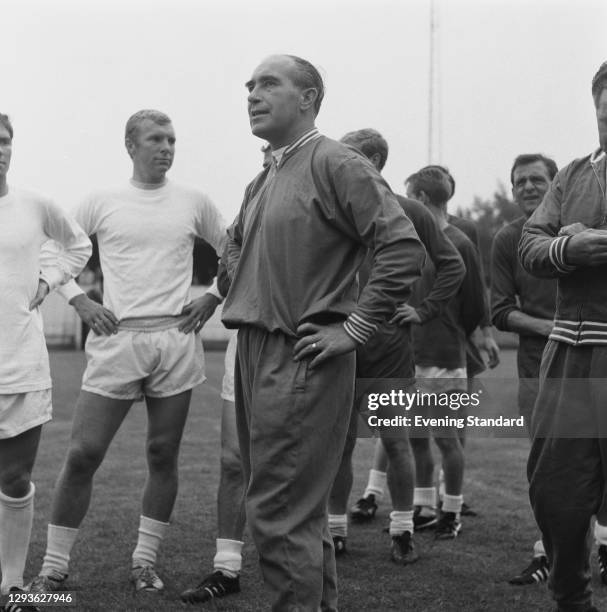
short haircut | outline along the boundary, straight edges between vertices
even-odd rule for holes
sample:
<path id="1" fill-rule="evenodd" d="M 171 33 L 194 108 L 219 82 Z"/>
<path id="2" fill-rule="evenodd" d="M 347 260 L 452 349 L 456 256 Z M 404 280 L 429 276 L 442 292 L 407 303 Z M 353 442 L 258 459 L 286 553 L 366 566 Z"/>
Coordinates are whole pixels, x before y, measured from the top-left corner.
<path id="1" fill-rule="evenodd" d="M 144 109 L 133 114 L 127 121 L 125 129 L 125 139 L 135 142 L 138 132 L 140 124 L 147 119 L 159 125 L 167 125 L 171 123 L 171 119 L 163 112 L 151 109 Z"/>
<path id="2" fill-rule="evenodd" d="M 13 138 L 13 128 L 10 119 L 7 115 L 0 113 L 0 125 L 4 127 L 8 132 L 12 141 Z"/>
<path id="3" fill-rule="evenodd" d="M 374 154 L 379 154 L 380 158 L 379 165 L 379 169 L 382 170 L 387 160 L 388 154 L 388 144 L 384 137 L 376 130 L 371 128 L 366 128 L 346 133 L 340 141 L 345 144 L 352 146 L 362 152 L 367 158 L 371 158 Z"/>
<path id="4" fill-rule="evenodd" d="M 591 87 L 592 95 L 594 102 L 596 108 L 598 105 L 598 100 L 603 89 L 607 88 L 607 61 L 602 63 L 593 78 Z"/>
<path id="5" fill-rule="evenodd" d="M 317 97 L 314 103 L 315 114 L 318 114 L 324 96 L 325 90 L 323 80 L 319 72 L 314 65 L 304 59 L 294 55 L 286 55 L 293 60 L 296 66 L 296 70 L 293 79 L 294 84 L 301 89 L 315 88 L 317 92 Z"/>
<path id="6" fill-rule="evenodd" d="M 558 167 L 554 160 L 542 154 L 536 153 L 538 154 L 522 154 L 517 156 L 514 161 L 511 170 L 510 176 L 512 185 L 514 185 L 514 172 L 516 168 L 522 166 L 537 162 L 542 162 L 545 166 L 551 180 L 554 178 L 558 171 Z"/>
<path id="7" fill-rule="evenodd" d="M 442 205 L 447 203 L 451 195 L 451 187 L 447 175 L 440 169 L 435 166 L 428 166 L 409 176 L 405 182 L 410 185 L 413 193 L 418 194 L 423 191 L 428 197 L 431 203 L 437 206 Z"/>
<path id="8" fill-rule="evenodd" d="M 423 169 L 431 168 L 440 170 L 445 175 L 449 182 L 451 187 L 451 193 L 449 199 L 453 197 L 455 190 L 456 185 L 455 180 L 447 167 L 440 165 L 436 164 L 432 164 L 424 167 Z"/>

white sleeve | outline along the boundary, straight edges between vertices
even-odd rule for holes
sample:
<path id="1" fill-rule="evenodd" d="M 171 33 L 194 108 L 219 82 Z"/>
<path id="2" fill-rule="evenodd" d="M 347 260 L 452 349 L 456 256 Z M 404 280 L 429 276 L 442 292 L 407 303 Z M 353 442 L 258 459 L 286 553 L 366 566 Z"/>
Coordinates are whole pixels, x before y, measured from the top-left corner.
<path id="1" fill-rule="evenodd" d="M 225 221 L 218 209 L 208 196 L 201 194 L 197 202 L 196 214 L 196 224 L 195 229 L 197 236 L 207 241 L 215 250 L 219 254 L 221 254 L 227 239 L 227 226 Z"/>
<path id="2" fill-rule="evenodd" d="M 92 245 L 87 235 L 71 216 L 52 202 L 47 200 L 43 204 L 43 229 L 46 236 L 54 241 L 57 246 L 56 252 L 52 253 L 55 247 L 42 246 L 40 257 L 41 268 L 40 277 L 53 289 L 78 275 L 82 270 L 91 256 L 92 250 Z"/>
<path id="3" fill-rule="evenodd" d="M 71 299 L 77 296 L 85 293 L 75 280 L 71 279 L 66 283 L 58 287 L 56 291 L 69 303 Z"/>

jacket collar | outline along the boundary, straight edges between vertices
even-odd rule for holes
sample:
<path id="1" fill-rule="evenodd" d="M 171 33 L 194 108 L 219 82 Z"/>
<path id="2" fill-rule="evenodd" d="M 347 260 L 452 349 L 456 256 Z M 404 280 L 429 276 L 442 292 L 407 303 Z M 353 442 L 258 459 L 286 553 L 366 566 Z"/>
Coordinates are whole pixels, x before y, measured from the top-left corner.
<path id="1" fill-rule="evenodd" d="M 302 135 L 295 141 L 289 145 L 285 148 L 278 163 L 279 167 L 281 164 L 283 159 L 290 156 L 294 152 L 302 147 L 309 142 L 315 140 L 321 136 L 320 132 L 317 128 L 313 128 Z"/>
<path id="2" fill-rule="evenodd" d="M 605 159 L 606 153 L 600 148 L 599 148 L 592 153 L 590 157 L 590 163 L 594 165 L 600 163 Z"/>

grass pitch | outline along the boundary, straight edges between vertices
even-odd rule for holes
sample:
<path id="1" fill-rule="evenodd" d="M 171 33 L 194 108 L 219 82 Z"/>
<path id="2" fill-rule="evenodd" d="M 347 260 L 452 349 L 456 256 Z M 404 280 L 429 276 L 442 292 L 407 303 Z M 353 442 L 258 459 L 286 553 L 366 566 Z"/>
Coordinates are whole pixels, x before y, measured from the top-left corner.
<path id="1" fill-rule="evenodd" d="M 365 526 L 350 525 L 347 556 L 338 560 L 340 611 L 477 612 L 533 612 L 552 609 L 546 586 L 512 587 L 506 581 L 528 563 L 537 534 L 528 501 L 525 468 L 528 445 L 527 439 L 470 439 L 466 448 L 465 500 L 480 514 L 475 518 L 464 518 L 462 534 L 454 541 L 435 542 L 431 533 L 414 536 L 422 558 L 411 567 L 398 567 L 389 560 L 389 536 L 381 531 L 388 521 L 389 505 L 385 500 L 373 522 Z M 220 387 L 223 370 L 223 352 L 208 352 L 207 357 L 207 382 L 195 391 L 181 453 L 180 490 L 169 533 L 161 549 L 158 568 L 167 588 L 162 596 L 134 594 L 128 580 L 131 553 L 136 541 L 141 491 L 145 477 L 144 445 L 146 421 L 144 405 L 135 404 L 113 443 L 96 477 L 92 503 L 73 552 L 69 587 L 77 593 L 77 606 L 68 609 L 115 611 L 196 609 L 178 602 L 179 591 L 196 583 L 201 574 L 211 570 L 215 538 L 215 497 L 218 480 L 220 427 Z M 45 544 L 52 489 L 67 447 L 72 415 L 84 365 L 82 352 L 52 351 L 51 365 L 54 382 L 54 420 L 44 428 L 34 479 L 37 487 L 36 512 L 26 578 L 33 576 L 40 566 Z M 201 609 L 228 611 L 259 611 L 269 609 L 258 568 L 256 552 L 249 539 L 245 546 L 241 581 L 242 593 L 207 605 Z M 374 440 L 360 439 L 355 455 L 355 482 L 351 502 L 362 493 L 372 454 Z M 504 351 L 500 369 L 492 375 L 504 377 L 503 401 L 516 402 L 514 351 Z M 607 587 L 601 586 L 593 559 L 595 598 L 600 609 L 607 609 Z"/>

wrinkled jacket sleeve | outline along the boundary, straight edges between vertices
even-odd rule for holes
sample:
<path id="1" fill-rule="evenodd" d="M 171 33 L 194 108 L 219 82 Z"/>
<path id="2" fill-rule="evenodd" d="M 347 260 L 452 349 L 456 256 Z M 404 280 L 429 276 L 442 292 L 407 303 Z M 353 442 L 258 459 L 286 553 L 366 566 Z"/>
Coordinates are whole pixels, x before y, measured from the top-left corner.
<path id="1" fill-rule="evenodd" d="M 228 293 L 230 285 L 230 281 L 227 270 L 228 251 L 227 244 L 226 245 L 220 259 L 217 272 L 217 287 L 222 297 L 225 298 Z"/>
<path id="2" fill-rule="evenodd" d="M 516 297 L 517 291 L 515 282 L 513 265 L 517 264 L 513 260 L 513 254 L 509 247 L 509 243 L 505 232 L 498 232 L 493 243 L 491 255 L 491 304 L 493 324 L 500 330 L 508 331 L 507 319 L 510 313 L 519 309 Z"/>
<path id="3" fill-rule="evenodd" d="M 462 324 L 467 337 L 480 325 L 485 313 L 485 292 L 479 259 L 476 250 L 470 242 L 460 251 L 462 256 L 467 272 L 460 289 L 462 297 L 463 308 L 462 311 Z"/>
<path id="4" fill-rule="evenodd" d="M 428 213 L 428 217 L 424 216 L 416 226 L 419 235 L 435 268 L 435 279 L 431 289 L 416 310 L 422 323 L 438 316 L 451 298 L 455 295 L 463 280 L 466 272 L 463 261 L 457 250 L 442 231 L 430 213 Z"/>
<path id="5" fill-rule="evenodd" d="M 228 237 L 226 244 L 226 271 L 230 282 L 233 280 L 240 258 L 242 243 L 242 233 L 241 226 L 239 221 L 241 214 L 239 214 L 227 231 Z"/>
<path id="6" fill-rule="evenodd" d="M 535 276 L 549 278 L 563 276 L 575 270 L 575 266 L 567 264 L 565 256 L 566 246 L 571 236 L 558 236 L 561 226 L 562 186 L 561 188 L 562 171 L 557 174 L 543 200 L 540 205 L 524 225 L 518 251 L 521 264 L 527 271 Z"/>
<path id="7" fill-rule="evenodd" d="M 349 230 L 354 232 L 356 238 L 371 250 L 372 262 L 368 282 L 360 294 L 357 306 L 344 323 L 347 333 L 359 343 L 364 343 L 375 331 L 378 325 L 392 315 L 396 304 L 405 302 L 410 294 L 410 287 L 421 275 L 421 270 L 425 260 L 425 250 L 410 220 L 405 214 L 390 188 L 370 164 L 356 155 L 340 164 L 333 174 L 334 187 L 340 211 L 336 211 L 337 216 L 348 221 Z"/>

